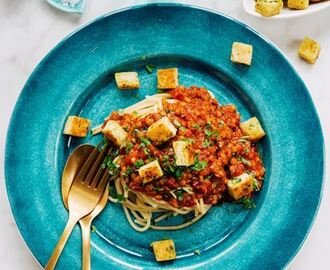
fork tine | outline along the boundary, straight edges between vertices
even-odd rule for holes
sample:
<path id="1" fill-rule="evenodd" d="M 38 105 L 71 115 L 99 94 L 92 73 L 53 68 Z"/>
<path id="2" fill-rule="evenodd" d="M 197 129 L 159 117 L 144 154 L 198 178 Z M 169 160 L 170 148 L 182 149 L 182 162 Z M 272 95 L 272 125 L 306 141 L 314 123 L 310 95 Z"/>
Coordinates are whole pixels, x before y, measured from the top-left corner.
<path id="1" fill-rule="evenodd" d="M 104 190 L 105 187 L 108 183 L 111 176 L 108 172 L 107 169 L 103 174 L 103 175 L 100 181 L 96 184 L 95 188 L 98 189 Z"/>
<path id="2" fill-rule="evenodd" d="M 98 147 L 99 148 L 102 142 L 100 142 L 94 149 L 88 158 L 80 169 L 77 175 L 74 180 L 74 182 L 79 181 L 83 181 L 86 174 L 89 170 L 89 169 L 93 163 L 93 162 L 99 153 Z"/>
<path id="3" fill-rule="evenodd" d="M 91 186 L 94 180 L 93 176 L 96 174 L 94 173 L 99 169 L 97 168 L 101 168 L 108 148 L 108 144 L 104 146 L 100 154 L 98 155 L 96 160 L 92 166 L 92 167 L 89 171 L 86 177 L 85 178 L 85 183 L 87 183 Z"/>

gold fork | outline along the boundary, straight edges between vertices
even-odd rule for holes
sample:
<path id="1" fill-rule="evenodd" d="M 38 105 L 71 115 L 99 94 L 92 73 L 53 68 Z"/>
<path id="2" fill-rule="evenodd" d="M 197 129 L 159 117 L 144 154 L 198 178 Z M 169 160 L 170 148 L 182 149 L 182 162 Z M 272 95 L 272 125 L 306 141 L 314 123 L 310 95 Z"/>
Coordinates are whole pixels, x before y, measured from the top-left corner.
<path id="1" fill-rule="evenodd" d="M 93 151 L 80 170 L 71 187 L 68 197 L 68 201 L 69 219 L 60 239 L 57 244 L 45 268 L 47 270 L 54 269 L 60 255 L 75 225 L 79 220 L 93 211 L 103 194 L 111 175 L 107 171 L 102 164 L 108 148 L 108 145 L 104 146 L 100 154 L 99 151 L 99 144 Z"/>

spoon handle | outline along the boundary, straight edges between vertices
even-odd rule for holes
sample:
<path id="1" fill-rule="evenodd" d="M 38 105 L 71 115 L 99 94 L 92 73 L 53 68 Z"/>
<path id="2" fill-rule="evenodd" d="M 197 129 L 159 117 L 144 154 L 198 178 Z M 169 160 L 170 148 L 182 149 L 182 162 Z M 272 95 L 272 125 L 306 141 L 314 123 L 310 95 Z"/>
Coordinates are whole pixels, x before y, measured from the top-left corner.
<path id="1" fill-rule="evenodd" d="M 75 217 L 70 215 L 68 221 L 64 230 L 47 264 L 45 267 L 45 270 L 52 270 L 54 269 L 56 264 L 67 241 L 76 223 L 78 222 L 79 218 Z"/>
<path id="2" fill-rule="evenodd" d="M 85 270 L 90 270 L 91 268 L 90 249 L 90 238 L 91 224 L 92 220 L 86 217 L 80 221 L 81 228 L 82 232 L 82 251 L 83 249 L 82 256 L 82 269 Z"/>

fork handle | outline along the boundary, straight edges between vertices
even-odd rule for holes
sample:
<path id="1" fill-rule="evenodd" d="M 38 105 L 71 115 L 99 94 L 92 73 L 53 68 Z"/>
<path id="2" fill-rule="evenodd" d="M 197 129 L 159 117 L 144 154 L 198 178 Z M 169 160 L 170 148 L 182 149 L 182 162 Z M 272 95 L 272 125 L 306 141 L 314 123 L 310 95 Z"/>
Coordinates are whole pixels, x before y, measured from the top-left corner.
<path id="1" fill-rule="evenodd" d="M 70 215 L 68 221 L 64 230 L 47 264 L 45 267 L 45 270 L 52 270 L 54 269 L 56 264 L 67 241 L 76 223 L 78 222 L 79 218 L 80 217 L 75 217 Z"/>
<path id="2" fill-rule="evenodd" d="M 82 232 L 82 248 L 83 252 L 82 253 L 83 257 L 82 264 L 82 269 L 85 270 L 90 270 L 91 268 L 90 246 L 90 238 L 91 224 L 92 220 L 90 219 L 87 220 L 83 219 L 82 219 L 80 223 Z"/>

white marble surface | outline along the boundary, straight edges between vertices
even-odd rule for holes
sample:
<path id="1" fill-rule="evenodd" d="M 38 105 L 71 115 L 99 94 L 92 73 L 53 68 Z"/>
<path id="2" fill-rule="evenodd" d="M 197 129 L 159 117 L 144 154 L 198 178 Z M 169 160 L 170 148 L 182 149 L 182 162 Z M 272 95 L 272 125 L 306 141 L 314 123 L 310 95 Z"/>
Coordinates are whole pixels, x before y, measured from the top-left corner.
<path id="1" fill-rule="evenodd" d="M 6 131 L 11 113 L 17 98 L 25 82 L 38 62 L 64 37 L 78 27 L 102 14 L 133 4 L 156 1 L 101 0 L 95 1 L 87 0 L 85 11 L 83 15 L 67 14 L 55 10 L 42 0 L 0 0 L 0 131 L 0 169 L 1 173 L 0 198 L 0 269 L 39 269 L 38 265 L 34 260 L 24 243 L 15 225 L 10 209 L 5 189 L 3 171 L 3 156 Z M 241 5 L 241 0 L 198 0 L 181 1 L 182 2 L 213 8 L 246 22 L 272 40 L 286 55 L 304 80 L 316 105 L 322 123 L 325 139 L 325 145 L 328 146 L 330 141 L 330 91 L 329 87 L 330 77 L 330 11 L 314 14 L 307 17 L 281 21 L 267 21 L 251 17 L 243 12 Z M 288 268 L 292 270 L 323 269 L 330 269 L 328 246 L 330 239 L 330 194 L 328 180 L 330 175 L 327 171 L 322 203 L 316 221 L 308 238 L 303 247 Z M 315 65 L 310 65 L 297 58 L 297 51 L 298 41 L 306 35 L 312 37 L 320 42 L 322 46 L 320 57 Z M 329 151 L 326 160 L 330 160 Z"/>

